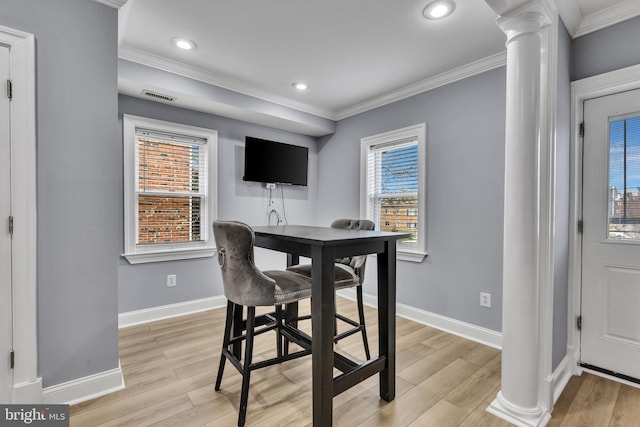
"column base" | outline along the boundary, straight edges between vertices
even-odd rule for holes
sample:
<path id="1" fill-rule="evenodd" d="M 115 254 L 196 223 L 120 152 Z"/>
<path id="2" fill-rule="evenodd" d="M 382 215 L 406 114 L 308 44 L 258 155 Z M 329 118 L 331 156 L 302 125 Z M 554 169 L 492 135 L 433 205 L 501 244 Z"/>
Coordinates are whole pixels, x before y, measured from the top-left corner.
<path id="1" fill-rule="evenodd" d="M 503 397 L 500 390 L 495 400 L 485 409 L 492 414 L 519 427 L 545 427 L 551 418 L 551 414 L 539 407 L 534 409 L 520 407 L 509 402 Z"/>

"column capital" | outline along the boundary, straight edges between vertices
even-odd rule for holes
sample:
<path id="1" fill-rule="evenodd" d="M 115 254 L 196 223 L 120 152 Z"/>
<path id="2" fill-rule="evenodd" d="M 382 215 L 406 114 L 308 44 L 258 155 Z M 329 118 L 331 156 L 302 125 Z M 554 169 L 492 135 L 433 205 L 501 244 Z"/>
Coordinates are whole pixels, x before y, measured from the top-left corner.
<path id="1" fill-rule="evenodd" d="M 515 8 L 505 11 L 497 18 L 497 24 L 507 36 L 507 43 L 513 38 L 519 35 L 527 33 L 537 33 L 544 27 L 553 23 L 554 9 L 554 4 L 549 0 L 531 0 Z"/>

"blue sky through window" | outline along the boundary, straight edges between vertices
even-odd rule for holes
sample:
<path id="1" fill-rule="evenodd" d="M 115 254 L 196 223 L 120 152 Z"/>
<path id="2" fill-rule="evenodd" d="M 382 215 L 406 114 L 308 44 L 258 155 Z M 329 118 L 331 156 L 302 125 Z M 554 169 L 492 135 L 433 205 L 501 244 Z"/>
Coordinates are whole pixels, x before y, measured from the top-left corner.
<path id="1" fill-rule="evenodd" d="M 626 191 L 637 191 L 640 186 L 640 116 L 622 120 L 614 121 L 610 123 L 609 134 L 610 151 L 609 158 L 609 187 L 615 187 L 619 192 L 623 192 L 625 188 L 625 165 L 626 167 Z"/>
<path id="2" fill-rule="evenodd" d="M 382 153 L 381 164 L 381 193 L 386 194 L 412 192 L 418 192 L 418 145 L 412 145 L 390 149 Z"/>

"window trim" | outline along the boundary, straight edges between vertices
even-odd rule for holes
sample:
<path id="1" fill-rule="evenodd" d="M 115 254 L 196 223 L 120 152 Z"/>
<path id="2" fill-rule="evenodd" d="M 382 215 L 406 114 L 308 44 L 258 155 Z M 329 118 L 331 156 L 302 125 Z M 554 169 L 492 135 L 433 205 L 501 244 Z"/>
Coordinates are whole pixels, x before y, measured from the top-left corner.
<path id="1" fill-rule="evenodd" d="M 215 243 L 212 232 L 208 227 L 217 217 L 217 201 L 218 191 L 217 180 L 218 132 L 215 130 L 125 114 L 123 119 L 124 177 L 124 250 L 123 256 L 131 264 L 135 264 L 212 257 L 215 250 Z M 202 231 L 204 235 L 204 241 L 196 242 L 190 246 L 168 244 L 158 248 L 142 248 L 136 245 L 136 208 L 135 174 L 136 162 L 135 158 L 136 142 L 135 130 L 140 127 L 171 133 L 184 134 L 205 139 L 206 143 L 207 165 L 207 185 L 206 212 L 202 221 Z"/>
<path id="2" fill-rule="evenodd" d="M 366 137 L 361 139 L 360 172 L 360 214 L 362 218 L 367 218 L 368 206 L 367 180 L 368 156 L 371 147 L 382 144 L 386 144 L 409 139 L 417 139 L 418 151 L 418 231 L 418 244 L 410 249 L 398 242 L 397 253 L 397 259 L 421 263 L 428 254 L 426 250 L 426 159 L 426 123 L 411 126 Z"/>

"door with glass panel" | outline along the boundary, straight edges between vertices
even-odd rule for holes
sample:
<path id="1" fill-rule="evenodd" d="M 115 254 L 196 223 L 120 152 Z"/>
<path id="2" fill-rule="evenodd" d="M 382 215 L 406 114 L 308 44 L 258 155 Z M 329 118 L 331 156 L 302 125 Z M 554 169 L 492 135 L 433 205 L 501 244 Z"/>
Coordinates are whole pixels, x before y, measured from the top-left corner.
<path id="1" fill-rule="evenodd" d="M 583 212 L 581 364 L 608 371 L 617 375 L 640 379 L 640 89 L 588 100 L 584 104 Z"/>

